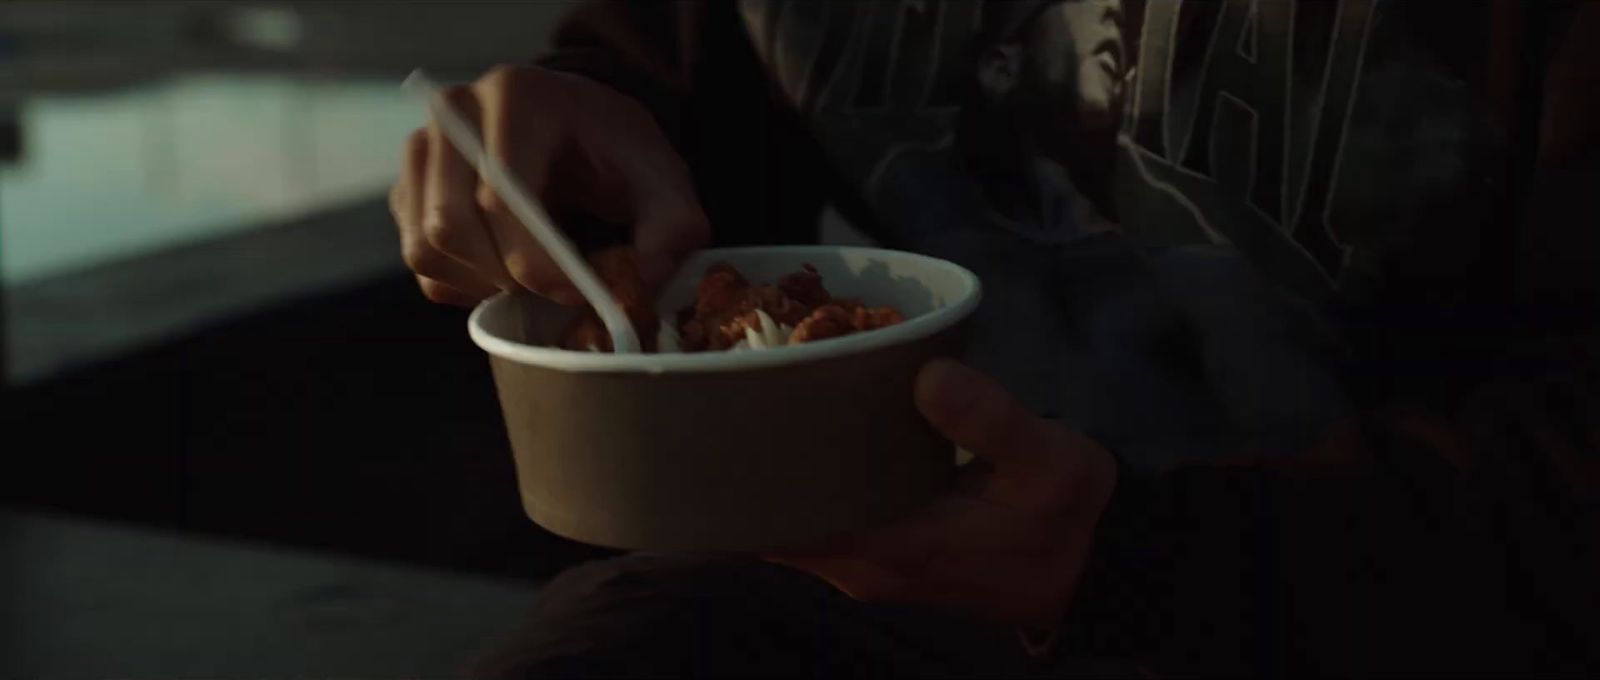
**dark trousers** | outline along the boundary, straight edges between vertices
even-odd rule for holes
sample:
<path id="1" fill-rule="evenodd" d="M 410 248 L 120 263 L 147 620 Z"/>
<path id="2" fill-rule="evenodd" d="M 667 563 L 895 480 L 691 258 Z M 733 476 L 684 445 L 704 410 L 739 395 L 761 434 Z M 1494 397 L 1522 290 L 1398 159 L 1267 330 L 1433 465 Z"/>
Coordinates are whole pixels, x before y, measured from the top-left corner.
<path id="1" fill-rule="evenodd" d="M 971 620 L 953 612 L 858 603 L 806 574 L 759 562 L 633 555 L 579 566 L 557 577 L 542 591 L 524 628 L 469 672 L 475 678 L 592 677 L 1100 677 L 1133 675 L 1131 665 L 1035 659 L 1027 654 L 1014 628 Z"/>

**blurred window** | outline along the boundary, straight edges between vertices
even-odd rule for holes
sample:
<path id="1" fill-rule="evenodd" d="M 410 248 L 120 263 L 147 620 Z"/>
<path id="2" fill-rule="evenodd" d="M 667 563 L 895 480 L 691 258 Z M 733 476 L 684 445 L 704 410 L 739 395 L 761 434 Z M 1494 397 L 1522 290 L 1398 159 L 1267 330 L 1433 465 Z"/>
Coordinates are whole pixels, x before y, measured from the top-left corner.
<path id="1" fill-rule="evenodd" d="M 270 304 L 386 275 L 404 276 L 384 195 L 397 170 L 403 137 L 424 120 L 420 107 L 403 97 L 397 85 L 410 69 L 423 65 L 444 81 L 466 82 L 492 64 L 528 60 L 543 49 L 550 28 L 573 0 L 526 2 L 381 2 L 338 0 L 233 3 L 197 0 L 151 3 L 0 0 L 0 285 L 5 297 L 0 329 L 8 383 L 33 382 L 89 362 L 111 359 Z"/>
<path id="2" fill-rule="evenodd" d="M 380 194 L 393 180 L 403 136 L 423 122 L 418 108 L 388 82 L 315 82 L 281 76 L 193 75 L 135 90 L 91 96 L 42 97 L 22 102 L 19 112 L 26 153 L 20 164 L 0 171 L 0 276 L 14 284 L 162 249 L 178 243 L 218 236 L 300 216 L 325 206 Z"/>

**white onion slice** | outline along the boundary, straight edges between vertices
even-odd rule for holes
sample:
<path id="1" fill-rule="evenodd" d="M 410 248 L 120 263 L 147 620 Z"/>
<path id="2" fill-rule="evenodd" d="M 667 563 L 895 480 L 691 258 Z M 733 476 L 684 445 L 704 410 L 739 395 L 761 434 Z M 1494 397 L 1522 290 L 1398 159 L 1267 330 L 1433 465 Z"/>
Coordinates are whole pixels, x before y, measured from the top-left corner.
<path id="1" fill-rule="evenodd" d="M 771 318 L 765 311 L 759 308 L 755 310 L 761 328 L 760 334 L 765 347 L 777 347 L 786 344 L 787 336 L 780 333 L 780 325 Z"/>
<path id="2" fill-rule="evenodd" d="M 675 328 L 664 320 L 659 323 L 657 335 L 657 353 L 677 353 L 681 352 L 682 343 L 681 338 Z"/>

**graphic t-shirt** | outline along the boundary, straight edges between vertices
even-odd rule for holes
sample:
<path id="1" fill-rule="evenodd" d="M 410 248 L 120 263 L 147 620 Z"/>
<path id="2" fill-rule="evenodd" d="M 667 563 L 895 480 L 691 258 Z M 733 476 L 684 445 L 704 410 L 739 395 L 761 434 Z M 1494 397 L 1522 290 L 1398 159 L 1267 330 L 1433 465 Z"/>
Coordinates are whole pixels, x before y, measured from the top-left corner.
<path id="1" fill-rule="evenodd" d="M 1595 509 L 1600 507 L 1600 357 L 1595 268 L 1600 266 L 1600 137 L 1597 132 L 1600 3 L 1443 0 L 724 0 L 713 3 L 601 0 L 572 15 L 543 64 L 587 75 L 643 102 L 686 161 L 721 245 L 814 240 L 825 203 L 883 244 L 952 259 L 981 275 L 985 289 L 970 358 L 1041 414 L 1070 423 L 1137 467 L 1230 457 L 1229 464 L 1121 473 L 1061 635 L 1066 655 L 1140 660 L 1140 674 L 1240 675 L 1595 675 Z"/>
<path id="2" fill-rule="evenodd" d="M 1238 453 L 1294 453 L 1316 440 L 1354 408 L 1341 375 L 1349 347 L 1334 311 L 1403 289 L 1414 279 L 1416 252 L 1426 251 L 1428 280 L 1449 293 L 1483 269 L 1489 226 L 1504 217 L 1506 126 L 1496 123 L 1479 86 L 1487 14 L 1479 4 L 1444 26 L 1429 3 L 1283 0 L 899 0 L 879 2 L 738 1 L 728 22 L 674 32 L 674 11 L 646 5 L 627 39 L 676 66 L 661 70 L 702 100 L 749 89 L 775 104 L 758 122 L 768 137 L 758 160 L 781 183 L 815 185 L 882 244 L 956 261 L 982 277 L 986 297 L 974 320 L 970 361 L 993 374 L 1036 411 L 1090 433 L 1131 462 L 1148 463 Z M 710 138 L 737 133 L 665 118 L 693 165 L 715 155 Z M 714 224 L 728 192 L 701 184 Z M 570 41 L 575 50 L 628 31 L 597 30 Z M 735 51 L 753 56 L 746 72 L 720 63 Z M 608 81 L 666 108 L 613 72 Z M 792 211 L 774 188 L 768 210 Z M 742 228 L 717 222 L 720 236 Z M 793 124 L 790 138 L 771 130 Z"/>

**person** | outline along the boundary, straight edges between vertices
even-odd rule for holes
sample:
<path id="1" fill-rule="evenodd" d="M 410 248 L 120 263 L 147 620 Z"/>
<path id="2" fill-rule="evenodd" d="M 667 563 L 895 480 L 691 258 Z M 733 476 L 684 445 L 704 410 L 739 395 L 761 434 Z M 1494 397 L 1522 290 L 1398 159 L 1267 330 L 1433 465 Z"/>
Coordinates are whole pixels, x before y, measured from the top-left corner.
<path id="1" fill-rule="evenodd" d="M 731 3 L 592 2 L 573 12 L 539 64 L 501 67 L 446 95 L 576 238 L 626 238 L 647 281 L 660 284 L 685 254 L 704 245 L 811 241 L 826 202 L 882 243 L 957 259 L 980 273 L 990 291 L 970 365 L 941 360 L 924 367 L 911 398 L 935 428 L 976 457 L 957 492 L 902 522 L 754 561 L 637 555 L 581 566 L 551 582 L 515 641 L 474 671 L 483 676 L 1063 675 L 1238 674 L 1587 676 L 1600 670 L 1596 493 L 1600 483 L 1600 368 L 1596 278 L 1600 119 L 1600 4 L 1480 2 L 1442 13 L 1428 3 L 1055 0 L 846 4 L 743 0 Z M 527 290 L 578 305 L 576 292 L 432 125 L 412 135 L 391 200 L 405 257 L 429 300 L 465 306 L 499 290 Z"/>
<path id="2" fill-rule="evenodd" d="M 1327 321 L 1291 307 L 1234 247 L 1210 243 L 1150 244 L 1119 226 L 1101 206 L 1116 207 L 1107 196 L 1133 65 L 1125 45 L 1125 15 L 1121 2 L 987 3 L 968 57 L 970 75 L 949 135 L 931 146 L 909 143 L 889 151 L 868 179 L 867 190 L 897 245 L 960 263 L 983 278 L 990 302 L 978 311 L 968 362 L 1000 380 L 1031 409 L 1091 433 L 1126 462 L 1148 468 L 1176 460 L 1212 459 L 1247 446 L 1284 455 L 1306 448 L 1326 429 L 1350 414 L 1347 399 L 1337 384 Z M 1251 320 L 1266 318 L 1295 326 L 1291 332 Z M 1259 395 L 1272 395 L 1272 409 L 1251 402 Z"/>

